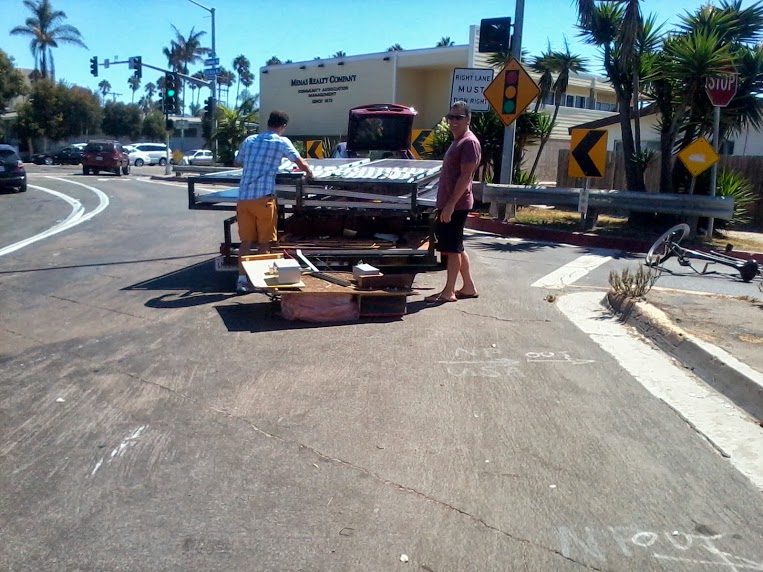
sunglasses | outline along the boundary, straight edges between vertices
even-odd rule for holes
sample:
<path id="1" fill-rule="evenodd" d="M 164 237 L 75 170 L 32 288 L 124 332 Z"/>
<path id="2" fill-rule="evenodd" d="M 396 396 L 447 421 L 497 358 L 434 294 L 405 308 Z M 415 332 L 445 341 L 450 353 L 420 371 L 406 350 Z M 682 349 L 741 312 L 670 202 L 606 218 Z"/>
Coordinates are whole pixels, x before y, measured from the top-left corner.
<path id="1" fill-rule="evenodd" d="M 462 120 L 466 118 L 466 115 L 458 114 L 447 114 L 446 117 L 449 120 Z"/>

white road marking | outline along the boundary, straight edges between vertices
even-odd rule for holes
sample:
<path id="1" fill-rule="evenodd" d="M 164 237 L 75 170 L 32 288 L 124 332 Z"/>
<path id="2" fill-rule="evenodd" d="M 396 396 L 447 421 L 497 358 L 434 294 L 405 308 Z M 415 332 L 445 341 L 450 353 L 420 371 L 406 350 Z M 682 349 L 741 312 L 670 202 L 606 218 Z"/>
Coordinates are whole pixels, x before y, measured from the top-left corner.
<path id="1" fill-rule="evenodd" d="M 63 221 L 47 230 L 32 237 L 23 240 L 0 249 L 0 256 L 8 254 L 73 227 L 92 218 L 104 210 L 109 204 L 109 199 L 107 195 L 94 187 L 77 182 L 57 177 L 47 176 L 46 178 L 57 180 L 81 186 L 95 193 L 99 198 L 99 205 L 91 212 L 84 214 L 84 208 L 81 202 L 57 191 L 50 189 L 33 185 L 29 185 L 31 188 L 49 193 L 68 202 L 73 208 L 73 212 Z"/>
<path id="2" fill-rule="evenodd" d="M 581 256 L 534 282 L 530 287 L 553 289 L 561 289 L 572 284 L 586 275 L 591 271 L 611 260 L 611 256 L 604 256 L 592 254 L 587 254 Z"/>
<path id="3" fill-rule="evenodd" d="M 91 473 L 91 477 L 96 473 L 105 460 L 108 464 L 116 457 L 122 457 L 127 449 L 135 445 L 137 440 L 140 436 L 146 426 L 141 426 L 130 435 L 123 440 L 120 445 L 113 449 L 108 459 L 104 458 L 99 459 Z"/>
<path id="4" fill-rule="evenodd" d="M 632 329 L 623 325 L 605 309 L 601 306 L 602 294 L 598 292 L 584 292 L 561 296 L 556 305 L 572 322 L 608 353 L 652 394 L 666 403 L 729 457 L 730 462 L 756 486 L 763 491 L 763 429 L 743 411 L 722 395 L 713 390 L 675 363 L 664 353 L 634 334 Z"/>

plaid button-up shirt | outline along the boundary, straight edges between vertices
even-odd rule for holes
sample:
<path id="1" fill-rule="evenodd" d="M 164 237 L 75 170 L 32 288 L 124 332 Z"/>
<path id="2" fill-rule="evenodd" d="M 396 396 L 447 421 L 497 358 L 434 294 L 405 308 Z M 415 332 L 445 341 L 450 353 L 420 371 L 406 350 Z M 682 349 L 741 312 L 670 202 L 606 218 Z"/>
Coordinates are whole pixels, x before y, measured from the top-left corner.
<path id="1" fill-rule="evenodd" d="M 275 193 L 275 176 L 283 158 L 295 161 L 299 155 L 290 140 L 271 131 L 267 131 L 264 133 L 251 136 L 244 140 L 240 147 L 236 156 L 236 162 L 243 165 L 243 173 L 240 184 L 239 200 L 255 199 L 270 195 Z"/>

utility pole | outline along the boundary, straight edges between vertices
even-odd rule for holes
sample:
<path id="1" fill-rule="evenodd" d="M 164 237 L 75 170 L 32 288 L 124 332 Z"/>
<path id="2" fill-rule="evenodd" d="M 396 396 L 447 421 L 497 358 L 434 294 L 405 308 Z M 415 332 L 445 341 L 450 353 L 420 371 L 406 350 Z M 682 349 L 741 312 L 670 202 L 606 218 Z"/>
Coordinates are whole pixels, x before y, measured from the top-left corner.
<path id="1" fill-rule="evenodd" d="M 502 157 L 500 177 L 499 182 L 502 184 L 511 184 L 512 180 L 513 170 L 515 131 L 516 122 L 512 122 L 504 131 L 503 152 Z M 514 30 L 511 43 L 511 55 L 521 62 L 521 52 L 524 8 L 525 0 L 516 0 L 514 24 Z"/>

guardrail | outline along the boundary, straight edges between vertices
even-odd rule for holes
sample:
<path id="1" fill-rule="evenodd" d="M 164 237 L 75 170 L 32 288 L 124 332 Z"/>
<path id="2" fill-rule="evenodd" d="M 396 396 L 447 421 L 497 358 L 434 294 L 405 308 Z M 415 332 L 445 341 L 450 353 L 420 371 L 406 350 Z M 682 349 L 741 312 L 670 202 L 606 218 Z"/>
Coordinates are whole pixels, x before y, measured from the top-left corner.
<path id="1" fill-rule="evenodd" d="M 585 221 L 584 230 L 591 230 L 595 225 L 600 210 L 613 210 L 672 214 L 685 217 L 711 217 L 717 219 L 732 220 L 734 210 L 734 198 L 702 195 L 667 194 L 611 190 L 589 190 L 588 211 Z M 578 206 L 581 189 L 571 188 L 530 188 L 512 185 L 483 184 L 482 189 L 482 202 L 510 205 L 527 205 Z"/>
<path id="2" fill-rule="evenodd" d="M 200 174 L 204 174 L 237 170 L 232 167 L 204 166 L 198 165 L 199 166 L 191 165 L 174 165 L 172 169 L 175 174 L 180 175 L 184 173 Z"/>

